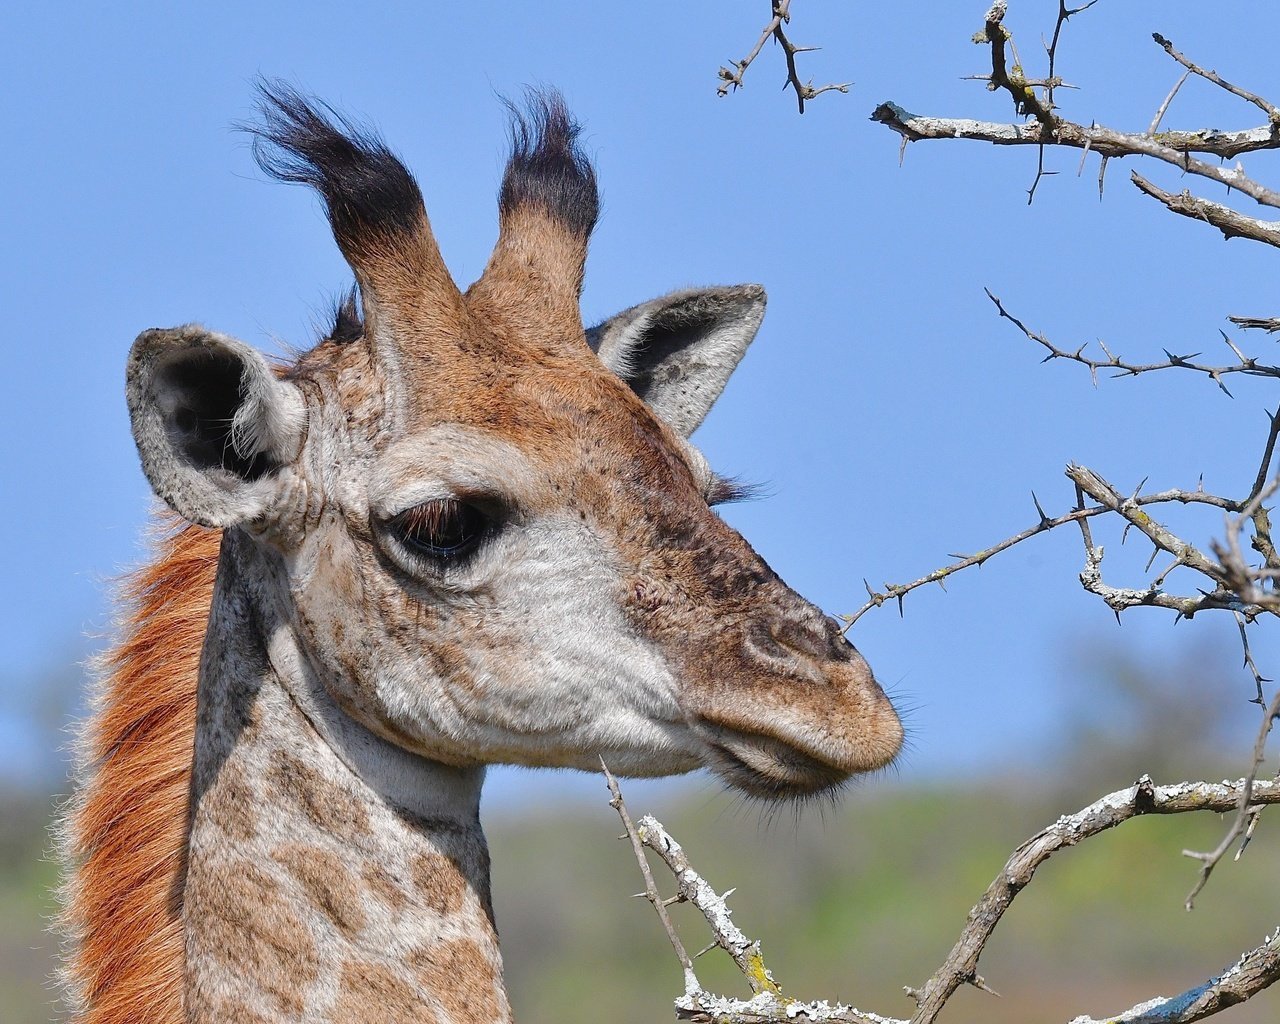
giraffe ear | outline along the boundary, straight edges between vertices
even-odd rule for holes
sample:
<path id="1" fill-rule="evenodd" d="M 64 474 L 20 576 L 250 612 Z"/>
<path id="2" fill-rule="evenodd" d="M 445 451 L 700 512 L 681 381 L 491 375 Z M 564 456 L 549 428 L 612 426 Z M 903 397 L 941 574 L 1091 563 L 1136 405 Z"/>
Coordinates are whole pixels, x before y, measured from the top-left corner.
<path id="1" fill-rule="evenodd" d="M 703 420 L 757 332 L 763 318 L 766 301 L 764 289 L 756 284 L 677 291 L 626 310 L 587 331 L 587 341 L 607 367 L 623 379 L 659 416 L 684 436 L 690 435 Z"/>
<path id="2" fill-rule="evenodd" d="M 134 435 L 144 471 L 156 493 L 186 519 L 208 527 L 228 527 L 260 518 L 269 511 L 280 488 L 279 469 L 297 458 L 305 431 L 306 406 L 298 387 L 279 379 L 261 353 L 235 339 L 190 325 L 172 329 L 144 331 L 134 343 L 128 360 L 126 390 Z"/>

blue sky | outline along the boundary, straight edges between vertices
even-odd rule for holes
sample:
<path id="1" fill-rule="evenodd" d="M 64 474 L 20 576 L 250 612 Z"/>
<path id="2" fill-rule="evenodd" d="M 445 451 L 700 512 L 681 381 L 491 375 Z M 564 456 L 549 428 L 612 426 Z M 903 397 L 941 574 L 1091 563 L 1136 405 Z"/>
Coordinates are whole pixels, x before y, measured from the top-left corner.
<path id="1" fill-rule="evenodd" d="M 867 117 L 886 98 L 920 113 L 1009 120 L 1006 100 L 960 77 L 983 70 L 984 51 L 968 43 L 985 3 L 902 3 L 888 21 L 876 4 L 796 3 L 792 37 L 825 48 L 802 59 L 816 81 L 853 80 L 849 95 L 821 96 L 801 118 L 781 85 L 781 57 L 768 46 L 738 96 L 716 98 L 716 67 L 755 42 L 767 3 L 615 4 L 548 2 L 539 4 L 367 5 L 357 17 L 350 4 L 94 7 L 17 6 L 3 16 L 10 47 L 0 99 L 7 143 L 0 200 L 9 370 L 4 387 L 0 647 L 0 773 L 22 773 L 39 758 L 28 716 L 42 679 L 67 670 L 111 627 L 106 581 L 137 559 L 151 500 L 130 440 L 122 392 L 125 352 L 140 329 L 195 320 L 268 349 L 304 344 L 350 278 L 311 194 L 264 180 L 233 123 L 251 117 L 255 75 L 281 76 L 377 127 L 420 178 L 443 252 L 460 282 L 478 276 L 496 233 L 495 191 L 505 151 L 502 97 L 533 83 L 559 86 L 581 121 L 602 182 L 605 212 L 593 244 L 583 304 L 588 321 L 680 285 L 760 281 L 771 297 L 763 331 L 697 439 L 719 471 L 766 483 L 768 498 L 724 512 L 792 585 L 835 614 L 863 602 L 863 581 L 908 580 L 1033 523 L 1032 489 L 1051 513 L 1071 503 L 1064 463 L 1082 461 L 1124 488 L 1195 486 L 1240 494 L 1252 480 L 1274 391 L 1266 382 L 1234 381 L 1234 400 L 1188 374 L 1091 383 L 1082 367 L 1049 363 L 995 315 L 982 287 L 1065 347 L 1100 338 L 1130 359 L 1156 360 L 1164 348 L 1230 359 L 1217 334 L 1227 314 L 1274 315 L 1275 253 L 1167 214 L 1128 185 L 1126 165 L 1113 166 L 1100 204 L 1094 157 L 1051 153 L 1058 174 L 1026 205 L 1036 154 L 969 143 L 915 145 L 899 167 L 897 137 Z M 851 635 L 888 687 L 913 709 L 902 777 L 949 777 L 1009 763 L 1034 764 L 1081 684 L 1082 656 L 1124 643 L 1165 666 L 1217 647 L 1225 652 L 1205 692 L 1245 709 L 1249 680 L 1237 667 L 1234 623 L 1210 616 L 1175 626 L 1167 613 L 1131 612 L 1123 625 L 1079 587 L 1080 535 L 1063 529 L 908 600 L 905 618 L 886 608 L 864 617 Z M 1151 31 L 1246 87 L 1277 96 L 1273 20 L 1252 4 L 1174 5 L 1106 0 L 1068 26 L 1060 68 L 1081 91 L 1061 94 L 1067 116 L 1141 129 L 1178 75 Z M 1174 104 L 1166 126 L 1237 128 L 1258 124 L 1257 110 L 1192 81 Z M 1031 69 L 1057 3 L 1015 0 L 1009 22 Z M 1103 526 L 1109 580 L 1135 585 L 1148 551 Z M 578 786 L 562 777 L 502 774 L 498 792 L 526 799 Z M 1219 515 L 1170 515 L 1202 544 L 1222 529 Z M 1280 650 L 1262 629 L 1255 653 L 1275 670 Z M 1164 188 L 1186 187 L 1169 167 L 1143 168 Z M 1276 178 L 1271 154 L 1248 161 L 1255 176 Z M 1272 360 L 1272 340 L 1244 338 L 1250 351 Z M 1243 761 L 1253 725 L 1245 714 L 1236 729 Z"/>

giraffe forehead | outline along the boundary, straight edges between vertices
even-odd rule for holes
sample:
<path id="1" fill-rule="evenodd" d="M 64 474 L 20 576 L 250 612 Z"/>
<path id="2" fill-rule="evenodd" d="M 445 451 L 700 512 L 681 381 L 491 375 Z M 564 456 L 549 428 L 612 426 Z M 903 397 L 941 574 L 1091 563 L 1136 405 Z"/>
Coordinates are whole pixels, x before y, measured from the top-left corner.
<path id="1" fill-rule="evenodd" d="M 458 422 L 439 422 L 391 443 L 378 461 L 369 485 L 369 504 L 375 515 L 389 518 L 414 505 L 440 498 L 472 494 L 487 494 L 513 503 L 524 502 L 545 490 L 545 476 L 527 450 L 513 440 L 489 430 Z"/>
<path id="2" fill-rule="evenodd" d="M 415 391 L 413 416 L 407 433 L 383 450 L 369 490 L 375 511 L 393 514 L 409 505 L 451 495 L 488 494 L 529 508 L 543 502 L 556 504 L 575 495 L 600 503 L 607 493 L 615 501 L 634 488 L 617 488 L 618 481 L 635 481 L 646 494 L 654 490 L 700 495 L 710 474 L 704 458 L 682 438 L 666 428 L 628 387 L 606 370 L 585 361 L 570 366 L 499 363 L 470 367 L 465 383 L 458 372 L 440 371 Z"/>

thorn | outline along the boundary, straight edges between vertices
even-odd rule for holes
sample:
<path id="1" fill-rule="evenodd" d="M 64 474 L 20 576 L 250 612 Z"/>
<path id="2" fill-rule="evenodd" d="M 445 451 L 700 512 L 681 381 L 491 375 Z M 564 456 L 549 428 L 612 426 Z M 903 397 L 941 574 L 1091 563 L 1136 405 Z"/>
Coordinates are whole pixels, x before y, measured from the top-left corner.
<path id="1" fill-rule="evenodd" d="M 1002 998 L 998 992 L 988 986 L 984 978 L 980 975 L 975 975 L 969 980 L 969 984 L 981 991 L 985 992 L 998 998 Z"/>
<path id="2" fill-rule="evenodd" d="M 718 947 L 718 942 L 713 942 L 693 955 L 692 959 L 696 960 L 706 953 Z"/>
<path id="3" fill-rule="evenodd" d="M 1143 487 L 1149 478 L 1150 477 L 1144 477 L 1137 486 L 1134 491 L 1129 500 L 1132 501 L 1137 499 Z"/>
<path id="4" fill-rule="evenodd" d="M 737 886 L 730 888 L 720 895 L 720 900 L 726 900 L 737 890 Z"/>
<path id="5" fill-rule="evenodd" d="M 897 595 L 897 601 L 900 618 L 904 618 L 904 609 L 903 604 L 905 595 L 901 593 Z"/>
<path id="6" fill-rule="evenodd" d="M 1032 491 L 1031 494 L 1033 503 L 1040 518 L 1041 526 L 1045 526 L 1049 523 L 1049 518 L 1044 511 L 1034 491 Z"/>

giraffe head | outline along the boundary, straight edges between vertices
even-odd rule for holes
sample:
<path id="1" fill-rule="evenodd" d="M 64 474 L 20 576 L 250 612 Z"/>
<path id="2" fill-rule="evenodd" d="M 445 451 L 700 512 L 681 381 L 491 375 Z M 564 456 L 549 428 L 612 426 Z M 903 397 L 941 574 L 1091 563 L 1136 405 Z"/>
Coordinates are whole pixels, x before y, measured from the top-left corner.
<path id="1" fill-rule="evenodd" d="M 689 441 L 760 325 L 766 298 L 758 286 L 681 291 L 635 307 L 585 331 L 578 305 L 587 243 L 598 209 L 593 169 L 576 146 L 577 129 L 556 95 L 537 96 L 513 121 L 513 151 L 500 191 L 499 241 L 481 278 L 463 293 L 455 286 L 436 246 L 416 182 L 379 140 L 283 86 L 266 87 L 256 155 L 269 174 L 316 187 L 358 284 L 329 337 L 285 368 L 274 367 L 248 345 L 193 325 L 141 334 L 129 359 L 127 392 L 142 465 L 157 493 L 191 522 L 244 532 L 269 566 L 241 583 L 277 606 L 328 694 L 346 713 L 391 743 L 449 765 L 504 763 L 595 769 L 601 757 L 619 773 L 660 776 L 705 766 L 755 796 L 792 796 L 824 791 L 893 759 L 903 738 L 899 720 L 866 663 L 829 618 L 790 589 L 712 507 L 732 492 Z"/>

